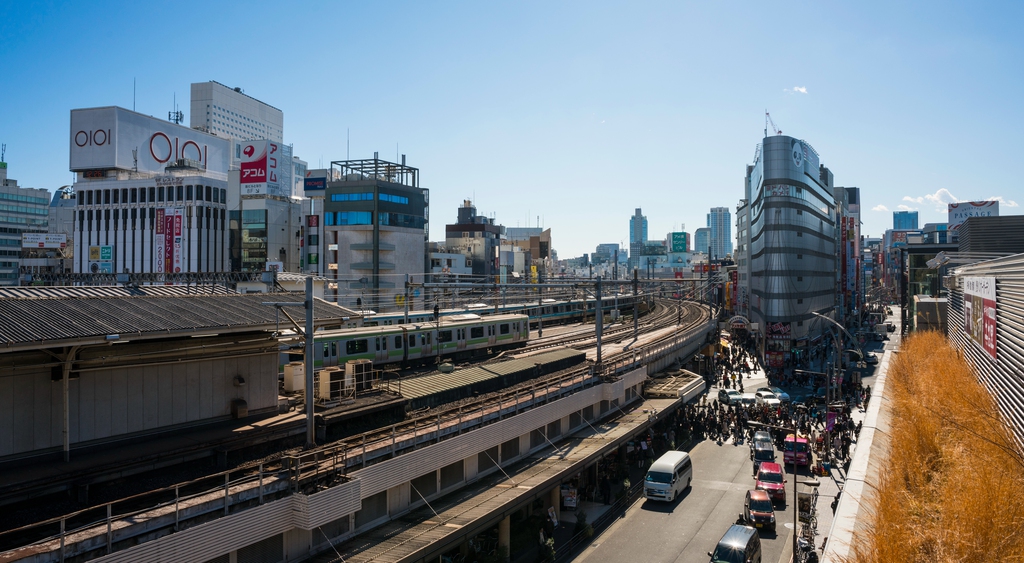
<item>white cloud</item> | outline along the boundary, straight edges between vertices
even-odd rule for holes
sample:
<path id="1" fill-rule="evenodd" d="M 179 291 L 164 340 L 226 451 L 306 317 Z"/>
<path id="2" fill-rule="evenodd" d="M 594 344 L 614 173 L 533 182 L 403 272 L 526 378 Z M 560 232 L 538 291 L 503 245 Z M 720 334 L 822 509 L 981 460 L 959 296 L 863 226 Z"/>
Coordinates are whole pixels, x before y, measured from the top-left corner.
<path id="1" fill-rule="evenodd" d="M 872 208 L 872 211 L 885 212 L 889 212 L 890 210 L 884 205 L 880 204 Z"/>
<path id="2" fill-rule="evenodd" d="M 796 86 L 791 89 L 788 88 L 784 89 L 784 92 L 791 93 L 796 93 L 807 94 L 807 88 L 802 86 Z"/>
<path id="3" fill-rule="evenodd" d="M 917 209 L 906 205 L 902 204 L 896 207 L 899 209 L 903 211 L 914 211 Z"/>
<path id="4" fill-rule="evenodd" d="M 940 188 L 934 193 L 918 197 L 904 196 L 902 201 L 924 205 L 929 205 L 934 206 L 935 210 L 941 212 L 945 212 L 949 203 L 957 202 L 960 200 L 945 188 Z M 900 206 L 901 209 L 907 206 Z"/>
<path id="5" fill-rule="evenodd" d="M 987 198 L 987 200 L 1000 202 L 1000 206 L 1013 207 L 1018 207 L 1018 205 L 1015 201 L 1011 200 L 1007 200 L 1001 196 L 991 197 Z"/>

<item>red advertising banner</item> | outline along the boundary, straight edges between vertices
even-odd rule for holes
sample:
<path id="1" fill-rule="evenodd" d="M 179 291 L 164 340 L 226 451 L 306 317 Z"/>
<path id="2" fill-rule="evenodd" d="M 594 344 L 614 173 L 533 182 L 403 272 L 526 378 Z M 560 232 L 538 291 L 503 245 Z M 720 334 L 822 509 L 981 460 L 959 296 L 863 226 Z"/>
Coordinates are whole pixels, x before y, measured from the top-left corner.
<path id="1" fill-rule="evenodd" d="M 163 262 L 164 272 L 169 273 L 173 271 L 174 237 L 174 215 L 165 213 L 164 220 L 164 251 Z"/>
<path id="2" fill-rule="evenodd" d="M 182 270 L 182 217 L 181 209 L 176 209 L 174 217 L 174 237 L 173 260 L 173 273 L 180 273 Z"/>

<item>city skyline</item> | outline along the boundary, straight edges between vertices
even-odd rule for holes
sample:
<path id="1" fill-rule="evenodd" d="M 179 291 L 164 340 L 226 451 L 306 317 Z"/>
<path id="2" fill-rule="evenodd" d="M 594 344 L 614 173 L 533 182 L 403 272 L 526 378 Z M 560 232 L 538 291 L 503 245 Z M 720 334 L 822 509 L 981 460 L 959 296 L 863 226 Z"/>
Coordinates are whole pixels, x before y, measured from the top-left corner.
<path id="1" fill-rule="evenodd" d="M 645 208 L 651 238 L 661 238 L 684 222 L 692 233 L 713 206 L 734 209 L 742 194 L 742 176 L 764 134 L 766 108 L 783 133 L 812 142 L 840 185 L 862 187 L 864 235 L 879 237 L 892 223 L 891 211 L 919 210 L 921 224 L 944 221 L 947 202 L 999 198 L 1002 215 L 1017 215 L 1022 195 L 1008 166 L 969 166 L 976 162 L 1010 162 L 1024 147 L 1024 137 L 1013 125 L 1024 117 L 1014 101 L 1024 90 L 1023 78 L 1002 69 L 1013 68 L 1024 50 L 1014 28 L 1024 8 L 1008 2 L 981 6 L 929 5 L 929 10 L 878 3 L 802 7 L 799 18 L 762 5 L 737 11 L 727 6 L 666 3 L 624 13 L 611 4 L 522 5 L 430 4 L 319 6 L 314 15 L 326 26 L 388 19 L 386 42 L 378 25 L 349 25 L 343 34 L 309 32 L 312 11 L 256 2 L 241 10 L 204 3 L 202 14 L 218 31 L 167 14 L 155 6 L 103 2 L 91 5 L 18 3 L 0 7 L 0 45 L 6 55 L 5 123 L 0 133 L 11 175 L 23 186 L 53 190 L 73 182 L 68 167 L 68 128 L 71 109 L 116 105 L 163 119 L 176 103 L 189 122 L 189 84 L 216 79 L 284 111 L 286 141 L 311 168 L 347 157 L 397 159 L 401 153 L 423 173 L 423 186 L 432 190 L 431 240 L 440 240 L 464 198 L 507 227 L 544 224 L 560 257 L 578 256 L 611 239 L 626 242 L 624 223 L 623 209 Z M 389 87 L 370 75 L 335 69 L 360 59 L 381 60 L 399 80 Z M 643 173 L 615 163 L 641 161 L 675 168 L 672 175 Z M 257 49 L 252 29 L 265 29 L 268 9 L 275 13 L 267 48 Z M 174 52 L 154 52 L 150 37 L 176 37 Z M 763 49 L 766 37 L 794 36 L 789 48 Z M 750 80 L 753 53 L 759 73 L 772 78 Z M 117 33 L 85 34 L 84 29 L 108 29 Z M 232 36 L 254 38 L 252 42 L 223 40 Z M 188 14 L 199 5 L 187 5 L 175 14 Z M 946 141 L 954 133 L 970 143 Z"/>

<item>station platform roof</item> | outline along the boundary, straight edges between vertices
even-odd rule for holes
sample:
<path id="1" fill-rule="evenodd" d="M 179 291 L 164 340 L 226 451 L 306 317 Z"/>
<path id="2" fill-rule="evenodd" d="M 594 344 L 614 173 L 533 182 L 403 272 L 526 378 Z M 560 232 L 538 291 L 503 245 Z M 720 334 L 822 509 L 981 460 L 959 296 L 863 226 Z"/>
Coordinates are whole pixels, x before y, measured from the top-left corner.
<path id="1" fill-rule="evenodd" d="M 114 287 L 97 292 L 97 288 L 19 288 L 30 291 L 9 292 L 0 297 L 0 353 L 16 351 L 120 341 L 286 329 L 292 324 L 272 306 L 263 304 L 269 302 L 303 302 L 304 295 L 295 293 L 253 294 L 184 294 L 172 291 L 146 288 L 141 294 L 119 294 Z M 317 326 L 332 326 L 342 324 L 346 319 L 360 316 L 357 312 L 320 299 L 315 299 L 313 323 Z M 286 310 L 294 319 L 303 317 L 303 311 L 297 307 L 290 307 Z"/>

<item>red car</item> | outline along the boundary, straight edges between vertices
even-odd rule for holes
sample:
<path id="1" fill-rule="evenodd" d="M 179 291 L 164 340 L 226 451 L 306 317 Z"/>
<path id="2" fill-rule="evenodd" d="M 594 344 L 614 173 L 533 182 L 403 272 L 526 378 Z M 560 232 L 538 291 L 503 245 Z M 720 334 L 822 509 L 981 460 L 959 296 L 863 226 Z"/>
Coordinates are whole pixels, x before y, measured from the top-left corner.
<path id="1" fill-rule="evenodd" d="M 783 475 L 782 468 L 778 463 L 770 462 L 762 462 L 756 477 L 755 489 L 766 491 L 771 499 L 785 504 L 786 500 L 785 484 L 786 482 Z"/>

